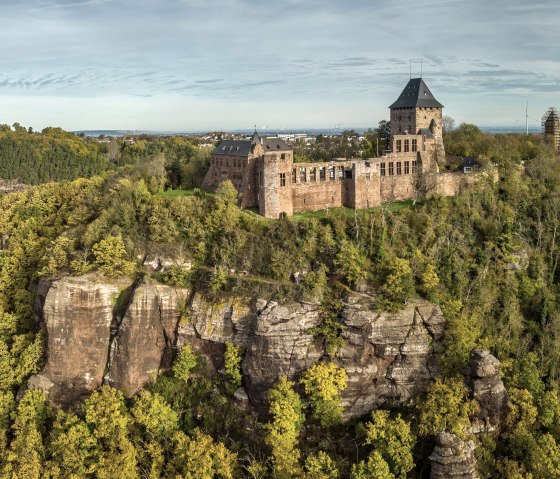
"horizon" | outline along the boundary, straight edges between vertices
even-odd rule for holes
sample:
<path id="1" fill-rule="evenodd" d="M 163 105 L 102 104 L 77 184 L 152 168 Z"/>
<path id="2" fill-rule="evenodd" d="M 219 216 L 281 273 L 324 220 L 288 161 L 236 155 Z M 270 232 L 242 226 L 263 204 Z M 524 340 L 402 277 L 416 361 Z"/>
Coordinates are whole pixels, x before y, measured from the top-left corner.
<path id="1" fill-rule="evenodd" d="M 0 82 L 1 123 L 23 123 L 39 130 L 54 124 L 70 131 L 92 130 L 94 124 L 115 131 L 124 125 L 135 131 L 200 131 L 252 129 L 254 124 L 265 129 L 335 128 L 361 124 L 375 126 L 388 116 L 388 106 L 398 97 L 410 77 L 422 76 L 448 115 L 461 122 L 494 126 L 524 124 L 527 100 L 531 127 L 538 127 L 546 108 L 560 104 L 560 55 L 555 21 L 560 17 L 560 4 L 552 0 L 539 0 L 535 6 L 518 0 L 489 2 L 475 0 L 467 4 L 458 0 L 406 0 L 395 6 L 388 0 L 374 3 L 358 0 L 350 7 L 331 1 L 282 0 L 273 3 L 247 0 L 164 0 L 156 4 L 145 0 L 32 0 L 3 7 L 7 27 L 0 33 L 7 48 L 3 49 Z"/>

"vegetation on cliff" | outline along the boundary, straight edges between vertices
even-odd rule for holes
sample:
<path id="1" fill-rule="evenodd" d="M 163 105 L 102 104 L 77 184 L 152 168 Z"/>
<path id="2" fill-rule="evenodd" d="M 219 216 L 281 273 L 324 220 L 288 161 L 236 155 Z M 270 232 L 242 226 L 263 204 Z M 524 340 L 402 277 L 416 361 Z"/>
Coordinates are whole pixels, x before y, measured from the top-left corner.
<path id="1" fill-rule="evenodd" d="M 511 400 L 506 428 L 500 440 L 477 438 L 481 474 L 485 477 L 560 477 L 560 405 L 558 393 L 560 374 L 560 241 L 560 167 L 550 151 L 535 138 L 485 135 L 473 126 L 463 125 L 446 137 L 448 151 L 461 155 L 478 155 L 499 167 L 499 182 L 481 182 L 474 190 L 455 198 L 440 198 L 397 210 L 386 207 L 360 211 L 331 210 L 328 215 L 270 221 L 237 208 L 235 188 L 225 182 L 213 196 L 197 191 L 192 196 L 161 196 L 164 185 L 193 180 L 204 158 L 188 145 L 177 146 L 176 157 L 147 141 L 144 151 L 129 153 L 126 145 L 116 160 L 98 159 L 98 147 L 80 143 L 76 156 L 87 160 L 90 170 L 77 166 L 54 176 L 59 180 L 95 175 L 66 182 L 48 183 L 1 197 L 0 222 L 0 478 L 162 477 L 169 478 L 420 477 L 435 434 L 442 429 L 468 437 L 468 423 L 477 406 L 467 397 L 463 375 L 473 347 L 489 348 L 501 361 Z M 344 387 L 345 374 L 326 360 L 307 372 L 299 385 L 282 379 L 270 392 L 270 416 L 263 423 L 234 405 L 230 395 L 239 383 L 240 351 L 229 349 L 226 377 L 205 378 L 196 373 L 196 358 L 188 348 L 180 353 L 172 374 L 160 376 L 147 390 L 130 400 L 106 386 L 89 397 L 78 414 L 51 407 L 40 391 L 19 391 L 27 378 L 41 369 L 43 336 L 33 314 L 38 279 L 97 271 L 107 276 L 132 273 L 139 281 L 151 271 L 142 264 L 146 257 L 186 256 L 192 268 L 172 267 L 156 276 L 169 284 L 191 285 L 215 297 L 230 294 L 323 301 L 325 314 L 316 336 L 332 360 L 341 347 L 336 302 L 349 287 L 378 293 L 380 309 L 397 309 L 416 295 L 440 304 L 448 320 L 441 364 L 443 375 L 416 404 L 393 411 L 375 411 L 360 424 L 339 424 L 340 408 L 336 393 Z M 60 132 L 45 132 L 42 136 L 17 130 L 1 134 L 32 149 L 43 142 L 52 150 L 49 134 L 78 142 Z M 26 181 L 33 183 L 55 178 L 39 170 Z M 0 137 L 0 160 L 13 158 Z"/>

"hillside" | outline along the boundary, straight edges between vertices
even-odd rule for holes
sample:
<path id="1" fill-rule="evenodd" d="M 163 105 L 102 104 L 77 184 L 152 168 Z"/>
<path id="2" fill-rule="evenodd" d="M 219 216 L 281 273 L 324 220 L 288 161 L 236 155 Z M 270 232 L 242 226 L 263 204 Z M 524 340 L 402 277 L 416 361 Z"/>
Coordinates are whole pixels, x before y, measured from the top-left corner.
<path id="1" fill-rule="evenodd" d="M 475 156 L 499 169 L 499 182 L 482 182 L 461 196 L 361 210 L 332 209 L 325 213 L 272 221 L 238 208 L 234 186 L 224 182 L 214 194 L 162 195 L 166 185 L 193 187 L 205 168 L 205 156 L 188 143 L 163 150 L 147 139 L 143 155 L 121 156 L 112 165 L 86 174 L 79 168 L 23 191 L 1 196 L 0 225 L 3 247 L 0 253 L 0 405 L 0 477 L 51 478 L 366 478 L 475 477 L 514 478 L 557 478 L 560 461 L 560 369 L 560 250 L 557 237 L 560 220 L 560 169 L 554 155 L 535 137 L 487 135 L 471 125 L 463 125 L 446 136 L 446 149 L 454 155 Z M 36 145 L 35 134 L 20 131 L 19 141 Z M 0 158 L 11 156 L 0 140 Z M 82 143 L 80 154 L 93 147 Z"/>

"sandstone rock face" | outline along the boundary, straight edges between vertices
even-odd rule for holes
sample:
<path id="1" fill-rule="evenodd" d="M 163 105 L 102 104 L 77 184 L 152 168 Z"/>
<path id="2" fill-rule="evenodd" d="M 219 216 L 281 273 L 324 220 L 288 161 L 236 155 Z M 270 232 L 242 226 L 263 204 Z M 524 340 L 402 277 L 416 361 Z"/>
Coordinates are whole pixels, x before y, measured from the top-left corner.
<path id="1" fill-rule="evenodd" d="M 507 405 L 509 397 L 500 376 L 500 363 L 488 350 L 474 350 L 467 373 L 468 382 L 471 389 L 472 397 L 478 401 L 480 405 L 480 410 L 472 420 L 472 429 L 475 434 L 482 433 L 490 433 L 496 436 L 499 435 L 507 413 Z"/>
<path id="2" fill-rule="evenodd" d="M 134 288 L 129 281 L 124 280 L 112 283 L 99 282 L 93 275 L 75 278 L 66 278 L 38 288 L 39 295 L 43 297 L 42 306 L 38 308 L 47 332 L 47 359 L 44 371 L 30 379 L 29 388 L 43 388 L 54 402 L 70 405 L 88 396 L 90 392 L 105 383 L 122 389 L 128 396 L 134 394 L 159 372 L 160 367 L 170 366 L 176 339 L 176 331 L 182 308 L 188 295 L 187 290 L 154 284 L 147 284 Z"/>
<path id="3" fill-rule="evenodd" d="M 474 454 L 475 446 L 473 441 L 469 441 L 465 442 L 455 435 L 450 433 L 442 432 L 436 436 L 436 445 L 430 458 L 431 464 L 431 479 L 476 479 L 479 477 L 476 472 L 476 460 Z"/>
<path id="4" fill-rule="evenodd" d="M 132 299 L 127 308 L 111 346 L 108 370 L 104 382 L 122 390 L 128 396 L 133 395 L 146 384 L 149 379 L 157 375 L 161 367 L 168 367 L 172 364 L 173 352 L 176 341 L 176 334 L 177 324 L 180 318 L 180 312 L 188 296 L 188 290 L 155 284 L 144 284 L 135 289 Z"/>
<path id="5" fill-rule="evenodd" d="M 189 344 L 203 359 L 202 374 L 214 374 L 223 367 L 225 345 L 228 341 L 243 346 L 245 353 L 242 368 L 246 392 L 252 405 L 262 412 L 267 410 L 266 392 L 282 375 L 297 381 L 304 371 L 324 356 L 323 345 L 314 336 L 314 330 L 321 322 L 321 304 L 306 302 L 285 302 L 229 297 L 214 301 L 200 294 L 151 282 L 137 286 L 97 283 L 90 278 L 66 278 L 44 287 L 46 291 L 43 314 L 48 336 L 48 357 L 45 371 L 30 382 L 33 387 L 48 388 L 54 401 L 68 403 L 81 399 L 105 381 L 132 396 L 163 368 L 169 366 L 175 350 Z M 445 321 L 438 307 L 421 300 L 413 301 L 396 314 L 375 311 L 375 298 L 366 294 L 352 293 L 347 298 L 342 313 L 344 345 L 334 362 L 347 369 L 348 386 L 341 396 L 347 418 L 363 415 L 375 407 L 392 402 L 406 402 L 425 389 L 437 372 L 435 364 Z"/>
<path id="6" fill-rule="evenodd" d="M 261 411 L 266 409 L 266 392 L 280 377 L 286 376 L 290 379 L 297 377 L 307 368 L 319 360 L 323 353 L 320 345 L 314 338 L 311 329 L 319 325 L 321 320 L 319 303 L 297 303 L 281 304 L 274 302 L 256 301 L 257 321 L 253 337 L 251 338 L 243 364 L 244 377 L 249 396 L 253 404 Z"/>
<path id="7" fill-rule="evenodd" d="M 101 385 L 109 351 L 110 330 L 113 319 L 113 306 L 118 298 L 120 289 L 118 284 L 97 283 L 91 278 L 86 276 L 77 278 L 67 278 L 53 283 L 48 290 L 43 307 L 43 319 L 47 332 L 47 347 L 46 364 L 40 384 L 49 384 L 48 395 L 63 403 L 70 403 L 81 399 Z"/>
<path id="8" fill-rule="evenodd" d="M 437 355 L 436 349 L 443 336 L 445 320 L 439 307 L 424 301 L 415 301 L 407 304 L 403 310 L 393 313 L 375 311 L 373 297 L 355 293 L 349 297 L 343 312 L 344 332 L 345 344 L 340 353 L 338 363 L 345 368 L 348 374 L 348 388 L 341 394 L 346 417 L 359 416 L 367 413 L 375 407 L 388 402 L 406 402 L 419 392 L 426 389 L 430 381 L 437 373 L 436 363 Z"/>

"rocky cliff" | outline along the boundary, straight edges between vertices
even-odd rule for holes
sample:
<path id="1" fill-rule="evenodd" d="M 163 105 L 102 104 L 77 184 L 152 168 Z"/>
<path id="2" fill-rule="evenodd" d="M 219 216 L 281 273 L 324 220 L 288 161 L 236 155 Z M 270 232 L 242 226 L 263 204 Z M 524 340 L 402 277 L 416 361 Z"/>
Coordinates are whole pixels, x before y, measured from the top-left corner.
<path id="1" fill-rule="evenodd" d="M 188 343 L 202 358 L 209 374 L 223 368 L 223 355 L 227 341 L 242 345 L 246 352 L 242 365 L 245 387 L 252 404 L 262 412 L 266 405 L 266 391 L 282 374 L 294 379 L 324 355 L 321 343 L 314 337 L 313 329 L 321 323 L 321 309 L 319 303 L 267 301 L 260 299 L 230 297 L 214 302 L 200 294 L 151 282 L 137 286 L 120 282 L 102 282 L 94 277 L 61 279 L 41 288 L 41 313 L 48 337 L 46 365 L 42 374 L 32 379 L 31 386 L 46 388 L 52 401 L 68 404 L 82 398 L 103 383 L 109 383 L 131 396 L 161 370 L 169 366 L 175 349 Z M 336 362 L 348 372 L 348 387 L 341 396 L 348 418 L 370 412 L 373 407 L 390 402 L 406 402 L 417 393 L 423 391 L 437 372 L 435 364 L 445 321 L 438 307 L 423 300 L 413 301 L 396 314 L 376 311 L 374 297 L 352 292 L 345 302 L 341 315 L 344 343 Z"/>

